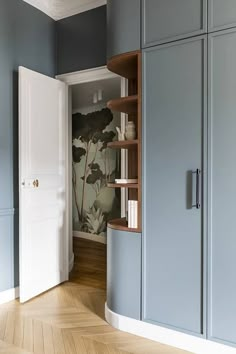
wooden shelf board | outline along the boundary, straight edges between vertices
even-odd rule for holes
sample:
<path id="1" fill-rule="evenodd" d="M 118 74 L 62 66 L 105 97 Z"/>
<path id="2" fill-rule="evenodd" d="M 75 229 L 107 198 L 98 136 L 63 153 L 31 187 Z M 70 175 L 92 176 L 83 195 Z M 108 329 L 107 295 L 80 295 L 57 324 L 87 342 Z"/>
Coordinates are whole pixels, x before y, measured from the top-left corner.
<path id="1" fill-rule="evenodd" d="M 132 95 L 134 96 L 123 97 L 116 99 L 111 100 L 107 103 L 107 107 L 112 110 L 114 111 L 121 112 L 129 114 L 133 114 L 137 112 L 138 104 L 138 96 L 136 95 Z"/>
<path id="2" fill-rule="evenodd" d="M 108 222 L 108 227 L 109 227 L 116 230 L 122 231 L 133 232 L 140 233 L 141 231 L 138 227 L 137 229 L 129 228 L 128 228 L 126 219 L 124 218 L 120 218 L 122 219 L 116 219 L 109 221 Z"/>
<path id="3" fill-rule="evenodd" d="M 117 149 L 131 149 L 135 148 L 138 144 L 139 143 L 138 140 L 126 140 L 122 141 L 114 141 L 107 144 L 109 145 L 106 145 L 110 148 Z"/>
<path id="4" fill-rule="evenodd" d="M 108 182 L 107 187 L 112 188 L 123 188 L 138 189 L 139 187 L 139 185 L 135 183 L 109 183 Z"/>
<path id="5" fill-rule="evenodd" d="M 107 64 L 107 68 L 111 71 L 119 75 L 128 79 L 132 79 L 137 78 L 138 58 L 139 51 L 134 51 L 136 52 L 127 53 L 115 56 L 109 60 Z"/>

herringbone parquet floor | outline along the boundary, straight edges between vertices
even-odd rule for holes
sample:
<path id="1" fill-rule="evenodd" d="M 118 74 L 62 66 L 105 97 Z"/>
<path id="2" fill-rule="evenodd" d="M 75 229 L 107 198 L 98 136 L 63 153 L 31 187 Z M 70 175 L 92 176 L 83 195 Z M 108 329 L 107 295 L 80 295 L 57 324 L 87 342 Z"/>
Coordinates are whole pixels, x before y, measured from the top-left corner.
<path id="1" fill-rule="evenodd" d="M 22 305 L 16 301 L 0 306 L 0 353 L 9 354 L 30 354 L 34 353 L 41 354 L 123 354 L 127 353 L 144 354 L 183 354 L 188 352 L 182 351 L 131 335 L 114 329 L 105 322 L 104 317 L 106 260 L 105 253 L 105 246 L 78 239 L 75 242 L 75 266 L 69 282 L 57 287 L 27 303 Z"/>

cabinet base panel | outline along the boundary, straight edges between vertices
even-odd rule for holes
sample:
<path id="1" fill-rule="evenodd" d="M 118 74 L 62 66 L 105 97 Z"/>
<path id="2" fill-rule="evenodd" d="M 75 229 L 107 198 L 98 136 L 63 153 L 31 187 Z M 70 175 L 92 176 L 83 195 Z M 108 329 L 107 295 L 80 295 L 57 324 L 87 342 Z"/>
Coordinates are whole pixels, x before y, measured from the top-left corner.
<path id="1" fill-rule="evenodd" d="M 151 324 L 141 321 L 132 319 L 115 313 L 108 308 L 107 304 L 105 304 L 105 314 L 106 320 L 110 325 L 119 330 L 123 331 L 158 342 L 167 345 L 171 346 L 197 354 L 236 354 L 236 348 L 234 348 L 207 340 L 165 328 Z"/>

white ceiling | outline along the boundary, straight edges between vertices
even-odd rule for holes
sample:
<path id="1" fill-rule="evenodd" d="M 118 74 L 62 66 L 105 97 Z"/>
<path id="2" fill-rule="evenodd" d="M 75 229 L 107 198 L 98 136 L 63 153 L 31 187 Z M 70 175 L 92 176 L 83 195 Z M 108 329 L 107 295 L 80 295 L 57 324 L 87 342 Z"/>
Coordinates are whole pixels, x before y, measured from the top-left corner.
<path id="1" fill-rule="evenodd" d="M 102 102 L 98 103 L 105 103 L 111 99 L 115 98 L 120 97 L 120 78 L 102 80 L 98 81 L 81 84 L 76 85 L 72 87 L 72 102 L 73 110 L 76 111 L 84 108 L 93 106 L 93 95 L 97 90 L 101 89 L 103 93 L 103 97 Z"/>
<path id="2" fill-rule="evenodd" d="M 55 20 L 59 20 L 94 8 L 101 6 L 106 4 L 106 0 L 22 0 L 28 3 L 42 11 Z"/>

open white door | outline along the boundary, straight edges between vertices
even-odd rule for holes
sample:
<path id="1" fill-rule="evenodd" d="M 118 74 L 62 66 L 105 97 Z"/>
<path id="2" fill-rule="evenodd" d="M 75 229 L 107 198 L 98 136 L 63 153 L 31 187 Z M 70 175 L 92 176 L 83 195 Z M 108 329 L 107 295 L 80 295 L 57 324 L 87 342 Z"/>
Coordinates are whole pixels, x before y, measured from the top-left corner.
<path id="1" fill-rule="evenodd" d="M 68 279 L 68 246 L 66 196 L 67 143 L 68 135 L 66 119 L 67 100 L 67 87 L 65 83 L 48 77 L 20 66 L 19 71 L 19 143 L 20 219 L 20 301 L 24 302 Z"/>

